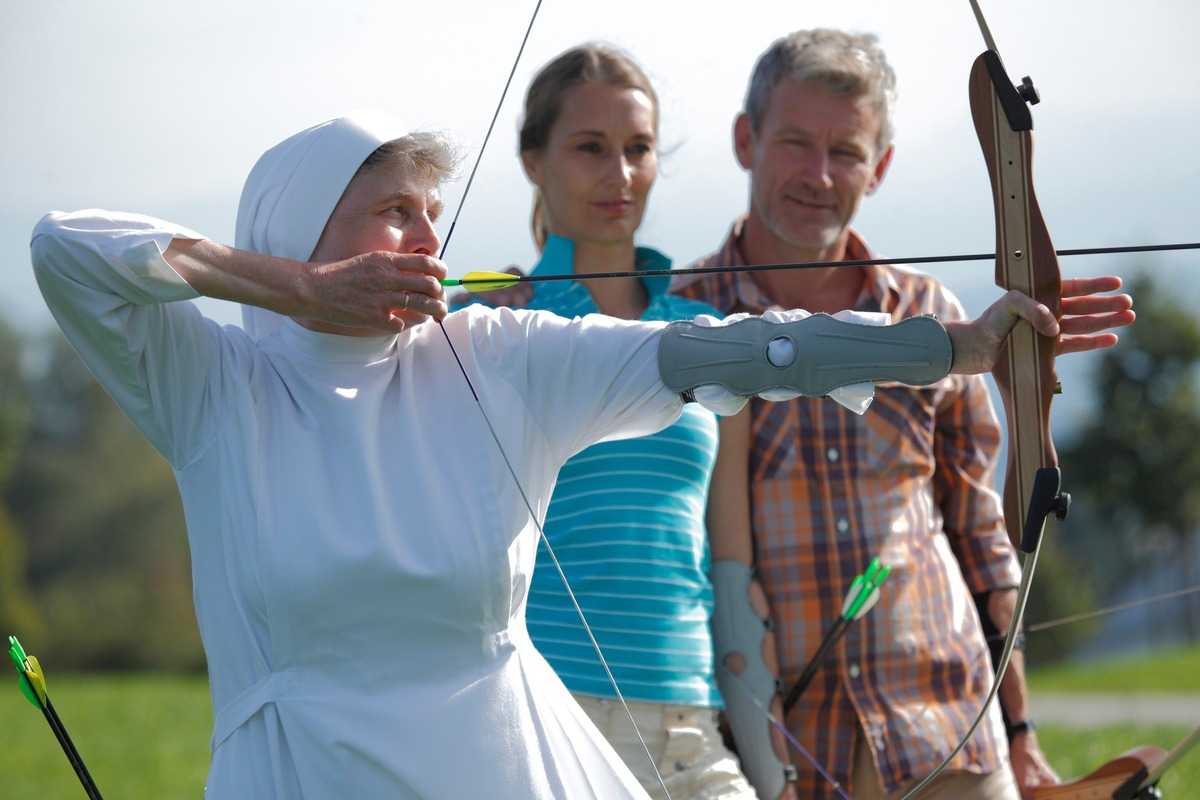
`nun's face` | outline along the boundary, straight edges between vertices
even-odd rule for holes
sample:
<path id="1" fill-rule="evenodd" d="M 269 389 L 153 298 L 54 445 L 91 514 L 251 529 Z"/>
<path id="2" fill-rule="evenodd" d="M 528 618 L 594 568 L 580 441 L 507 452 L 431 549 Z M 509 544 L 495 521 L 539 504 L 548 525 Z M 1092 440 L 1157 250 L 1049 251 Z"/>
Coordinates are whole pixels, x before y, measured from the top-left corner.
<path id="1" fill-rule="evenodd" d="M 399 166 L 384 164 L 359 174 L 347 187 L 330 217 L 310 259 L 319 262 L 339 261 L 367 253 L 380 251 L 429 255 L 436 255 L 441 242 L 433 227 L 443 208 L 436 181 L 422 176 L 413 176 Z"/>

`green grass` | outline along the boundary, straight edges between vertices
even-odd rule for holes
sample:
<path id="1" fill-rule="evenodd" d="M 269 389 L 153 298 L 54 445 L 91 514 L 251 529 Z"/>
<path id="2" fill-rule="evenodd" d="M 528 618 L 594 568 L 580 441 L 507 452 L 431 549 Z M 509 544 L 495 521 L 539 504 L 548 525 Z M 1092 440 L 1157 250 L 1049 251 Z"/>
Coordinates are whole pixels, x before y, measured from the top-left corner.
<path id="1" fill-rule="evenodd" d="M 1157 652 L 1150 656 L 1143 655 L 1105 660 L 1087 664 L 1069 664 L 1031 670 L 1027 676 L 1031 695 L 1042 693 L 1107 693 L 1120 694 L 1165 692 L 1200 694 L 1200 645 Z M 1064 780 L 1080 777 L 1136 745 L 1154 745 L 1168 751 L 1190 732 L 1190 728 L 1175 726 L 1117 726 L 1088 730 L 1081 730 L 1046 724 L 1039 727 L 1038 738 L 1048 759 Z M 1197 796 L 1200 785 L 1200 746 L 1184 756 L 1166 775 L 1160 785 L 1165 800 L 1184 800 Z"/>
<path id="2" fill-rule="evenodd" d="M 49 690 L 58 712 L 106 800 L 197 800 L 202 794 L 208 763 L 208 742 L 212 721 L 207 681 L 201 677 L 145 676 L 51 676 Z M 83 798 L 81 787 L 43 717 L 17 690 L 14 672 L 11 683 L 0 683 L 0 796 L 16 798 Z M 1079 777 L 1136 744 L 1153 744 L 1168 750 L 1187 733 L 1186 727 L 1115 727 L 1083 731 L 1046 724 L 1039 729 L 1039 739 L 1053 766 L 1063 778 Z M 1035 691 L 1059 691 L 1064 685 L 1079 691 L 1103 691 L 1113 686 L 1123 689 L 1162 682 L 1180 666 L 1173 654 L 1133 664 L 1124 662 L 1068 672 L 1057 669 L 1034 674 Z M 1200 784 L 1200 750 L 1191 752 L 1161 784 L 1166 800 L 1192 798 Z M 1184 686 L 1195 686 L 1196 678 L 1191 674 Z M 1191 651 L 1193 670 L 1200 651 Z M 1125 683 L 1114 683 L 1119 675 L 1128 675 Z"/>
<path id="3" fill-rule="evenodd" d="M 1161 692 L 1200 693 L 1200 645 L 1184 648 L 1160 651 L 1151 656 L 1141 655 L 1117 659 L 1110 659 L 1090 664 L 1070 664 L 1030 670 L 1027 678 L 1031 693 L 1048 692 Z"/>
<path id="4" fill-rule="evenodd" d="M 1087 730 L 1072 729 L 1047 724 L 1038 727 L 1039 742 L 1049 761 L 1064 781 L 1083 776 L 1132 747 L 1142 745 L 1154 745 L 1168 751 L 1184 738 L 1192 729 L 1175 726 L 1118 726 Z M 1159 784 L 1164 800 L 1190 800 L 1197 796 L 1197 789 L 1200 785 L 1200 749 L 1193 749 L 1170 770 Z"/>
<path id="5" fill-rule="evenodd" d="M 208 748 L 212 717 L 207 679 L 200 677 L 148 676 L 58 676 L 48 671 L 48 692 L 58 714 L 105 800 L 198 800 L 202 795 L 209 763 Z M 11 671 L 0 687 L 0 796 L 7 798 L 82 798 L 87 796 L 40 710 L 29 703 L 16 687 L 16 673 Z"/>

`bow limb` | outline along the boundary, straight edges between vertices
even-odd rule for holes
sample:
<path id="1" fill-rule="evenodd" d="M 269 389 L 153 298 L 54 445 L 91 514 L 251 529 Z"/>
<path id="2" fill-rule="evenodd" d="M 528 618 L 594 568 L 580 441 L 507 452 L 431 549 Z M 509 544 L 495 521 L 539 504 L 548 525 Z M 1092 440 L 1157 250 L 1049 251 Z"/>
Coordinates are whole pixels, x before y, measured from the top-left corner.
<path id="1" fill-rule="evenodd" d="M 1158 790 L 1158 784 L 1170 767 L 1191 750 L 1200 740 L 1200 726 L 1197 726 L 1167 753 L 1158 747 L 1147 745 L 1137 746 L 1106 762 L 1086 776 L 1055 786 L 1034 788 L 1033 800 L 1087 800 L 1110 797 L 1114 800 L 1150 800 L 1163 796 Z"/>
<path id="2" fill-rule="evenodd" d="M 904 800 L 915 797 L 947 768 L 983 721 L 1004 680 L 1021 625 L 1041 547 L 1045 519 L 1053 511 L 1062 520 L 1069 507 L 1069 496 L 1061 493 L 1061 477 L 1049 425 L 1050 402 L 1057 388 L 1055 365 L 1058 340 L 1038 334 L 1027 321 L 1019 321 L 1010 333 L 992 370 L 1007 414 L 1008 458 L 1004 490 L 1004 516 L 1012 544 L 1026 553 L 1015 609 L 995 671 L 995 679 L 979 713 L 960 741 L 943 762 L 906 795 Z M 977 0 L 969 0 L 988 48 L 973 63 L 968 84 L 972 115 L 992 184 L 996 223 L 996 283 L 1003 289 L 1020 291 L 1041 302 L 1060 319 L 1062 287 L 1057 258 L 1032 187 L 1032 117 L 1027 105 L 1040 101 L 1028 76 L 1019 88 L 1009 80 Z"/>
<path id="3" fill-rule="evenodd" d="M 1032 117 L 1026 104 L 1039 100 L 1028 77 L 1019 88 L 1010 81 L 997 52 L 991 48 L 977 58 L 970 73 L 969 90 L 972 115 L 991 179 L 996 219 L 996 284 L 1002 288 L 1018 290 L 1036 299 L 1060 318 L 1062 284 L 1057 258 L 1034 192 L 1032 178 Z M 1050 429 L 1050 404 L 1058 385 L 1055 367 L 1058 340 L 1038 334 L 1028 322 L 1021 321 L 1013 328 L 992 371 L 1005 409 L 1008 433 L 1008 457 L 1004 487 L 1004 512 L 1011 542 L 1027 554 L 1033 550 L 1051 511 L 1062 520 L 1069 509 L 1069 496 L 1061 493 L 1061 476 Z"/>
<path id="4" fill-rule="evenodd" d="M 1037 788 L 1034 792 L 1034 800 L 1088 800 L 1092 798 L 1108 798 L 1121 797 L 1130 800 L 1138 796 L 1133 793 L 1150 775 L 1156 765 L 1166 758 L 1166 753 L 1160 748 L 1152 746 L 1137 746 L 1104 763 L 1083 777 L 1055 786 Z"/>

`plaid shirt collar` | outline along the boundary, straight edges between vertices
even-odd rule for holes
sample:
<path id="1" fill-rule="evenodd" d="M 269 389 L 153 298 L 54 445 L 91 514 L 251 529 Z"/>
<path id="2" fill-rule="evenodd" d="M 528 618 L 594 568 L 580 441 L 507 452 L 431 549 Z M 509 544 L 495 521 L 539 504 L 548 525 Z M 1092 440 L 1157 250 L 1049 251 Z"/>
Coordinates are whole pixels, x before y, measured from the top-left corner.
<path id="1" fill-rule="evenodd" d="M 866 272 L 863 290 L 858 299 L 854 310 L 865 311 L 883 311 L 893 314 L 907 303 L 905 288 L 898 279 L 897 267 L 868 266 L 863 268 Z M 783 310 L 780 305 L 768 297 L 754 280 L 751 272 L 729 273 L 737 301 L 737 309 L 756 314 L 769 310 Z M 719 266 L 744 266 L 748 264 L 740 247 L 747 217 L 743 216 L 736 220 L 716 258 Z M 878 258 L 859 233 L 849 228 L 844 260 L 861 260 Z"/>

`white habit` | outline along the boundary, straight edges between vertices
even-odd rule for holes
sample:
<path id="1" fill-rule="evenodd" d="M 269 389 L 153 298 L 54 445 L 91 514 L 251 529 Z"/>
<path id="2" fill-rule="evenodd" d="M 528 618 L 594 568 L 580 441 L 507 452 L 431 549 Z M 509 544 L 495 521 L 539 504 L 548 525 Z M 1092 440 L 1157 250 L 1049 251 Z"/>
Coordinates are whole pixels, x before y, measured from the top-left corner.
<path id="1" fill-rule="evenodd" d="M 195 608 L 208 659 L 215 717 L 212 766 L 206 796 L 215 800 L 287 798 L 615 799 L 646 796 L 591 726 L 527 637 L 524 621 L 526 589 L 537 545 L 537 531 L 436 322 L 394 336 L 358 338 L 315 333 L 291 323 L 256 341 L 236 327 L 218 327 L 187 301 L 197 295 L 160 257 L 174 235 L 199 239 L 198 234 L 149 218 L 93 212 L 45 217 L 34 232 L 33 255 L 44 296 L 65 332 L 102 384 L 176 471 L 192 548 Z M 539 519 L 545 511 L 559 467 L 569 456 L 604 437 L 643 435 L 675 420 L 682 401 L 661 386 L 656 359 L 658 326 L 593 317 L 571 321 L 549 315 L 471 307 L 444 322 Z"/>

